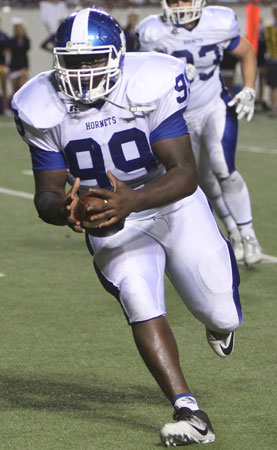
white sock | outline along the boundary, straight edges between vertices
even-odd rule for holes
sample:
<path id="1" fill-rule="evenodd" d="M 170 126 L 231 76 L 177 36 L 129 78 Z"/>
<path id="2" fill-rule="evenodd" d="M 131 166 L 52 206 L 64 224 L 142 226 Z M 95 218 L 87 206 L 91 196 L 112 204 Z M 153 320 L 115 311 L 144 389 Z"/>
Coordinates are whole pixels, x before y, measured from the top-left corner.
<path id="1" fill-rule="evenodd" d="M 253 238 L 256 239 L 255 233 L 252 222 L 247 224 L 238 225 L 239 230 L 242 237 L 246 237 L 248 236 Z"/>
<path id="2" fill-rule="evenodd" d="M 192 393 L 185 393 L 187 394 L 182 394 L 175 396 L 172 402 L 173 405 L 175 409 L 179 409 L 185 407 L 186 407 L 192 410 L 193 411 L 199 410 L 199 408 L 196 400 Z"/>

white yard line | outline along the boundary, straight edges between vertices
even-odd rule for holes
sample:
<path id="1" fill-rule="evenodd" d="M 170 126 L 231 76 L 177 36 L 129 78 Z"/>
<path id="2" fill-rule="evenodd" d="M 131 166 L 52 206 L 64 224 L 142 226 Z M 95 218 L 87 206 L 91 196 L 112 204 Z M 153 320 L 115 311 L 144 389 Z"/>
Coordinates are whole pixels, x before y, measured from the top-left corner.
<path id="1" fill-rule="evenodd" d="M 277 149 L 269 149 L 251 146 L 250 147 L 246 146 L 238 146 L 238 150 L 241 151 L 243 151 L 255 153 L 274 154 L 277 154 Z"/>
<path id="2" fill-rule="evenodd" d="M 270 263 L 275 263 L 276 265 L 277 261 L 277 257 L 271 255 L 263 254 L 263 258 L 261 262 L 261 263 L 265 264 Z"/>
<path id="3" fill-rule="evenodd" d="M 1 187 L 0 188 L 0 193 L 20 197 L 31 199 L 35 198 L 34 197 L 34 194 L 30 194 L 25 192 L 12 190 Z"/>

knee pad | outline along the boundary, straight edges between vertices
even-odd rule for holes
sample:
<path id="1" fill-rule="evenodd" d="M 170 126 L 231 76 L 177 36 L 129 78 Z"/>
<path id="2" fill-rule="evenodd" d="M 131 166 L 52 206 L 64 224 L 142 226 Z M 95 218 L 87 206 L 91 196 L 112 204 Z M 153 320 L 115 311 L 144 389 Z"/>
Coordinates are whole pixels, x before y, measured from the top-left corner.
<path id="1" fill-rule="evenodd" d="M 165 314 L 165 306 L 162 293 L 154 291 L 154 285 L 152 286 L 148 283 L 140 276 L 134 275 L 130 280 L 128 277 L 123 280 L 119 287 L 120 293 L 120 302 L 127 317 L 130 324 L 136 322 L 146 321 Z"/>
<path id="2" fill-rule="evenodd" d="M 209 321 L 205 324 L 211 329 L 220 332 L 228 332 L 233 331 L 240 327 L 242 320 L 240 305 L 236 305 L 235 302 L 227 304 L 225 310 L 220 311 L 216 311 L 210 316 Z"/>

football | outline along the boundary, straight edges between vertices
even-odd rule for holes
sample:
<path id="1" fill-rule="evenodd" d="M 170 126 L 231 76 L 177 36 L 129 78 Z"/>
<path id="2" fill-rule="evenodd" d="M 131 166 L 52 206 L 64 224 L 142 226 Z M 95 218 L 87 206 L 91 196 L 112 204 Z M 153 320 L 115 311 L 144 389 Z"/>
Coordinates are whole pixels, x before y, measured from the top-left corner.
<path id="1" fill-rule="evenodd" d="M 75 211 L 75 215 L 76 219 L 80 221 L 82 228 L 84 228 L 88 234 L 97 237 L 105 237 L 110 236 L 116 233 L 121 230 L 124 226 L 125 220 L 119 221 L 112 225 L 99 228 L 98 226 L 103 220 L 94 220 L 92 223 L 89 219 L 92 214 L 98 214 L 97 208 L 105 203 L 105 201 L 103 198 L 95 196 L 95 194 L 88 192 L 81 197 L 80 197 L 76 206 Z"/>

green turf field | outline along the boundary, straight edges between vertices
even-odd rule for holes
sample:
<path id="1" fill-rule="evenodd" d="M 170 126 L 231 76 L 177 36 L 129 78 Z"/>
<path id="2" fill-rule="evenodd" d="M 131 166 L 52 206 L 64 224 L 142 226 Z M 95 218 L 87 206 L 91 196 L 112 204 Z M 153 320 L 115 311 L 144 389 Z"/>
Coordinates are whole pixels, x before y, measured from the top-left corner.
<path id="1" fill-rule="evenodd" d="M 132 339 L 131 332 L 116 300 L 104 292 L 93 271 L 92 264 L 82 236 L 75 234 L 68 228 L 47 225 L 38 219 L 31 199 L 5 193 L 4 189 L 32 194 L 34 189 L 28 150 L 16 132 L 11 119 L 0 118 L 0 162 L 1 244 L 0 281 L 1 289 L 0 312 L 1 359 L 0 380 L 0 450 L 140 450 L 161 448 L 159 442 L 159 429 L 166 422 L 171 420 L 172 410 L 140 359 Z M 244 316 L 243 325 L 237 333 L 236 350 L 228 360 L 218 358 L 206 343 L 204 327 L 190 315 L 166 279 L 168 318 L 175 333 L 186 378 L 200 405 L 209 415 L 216 431 L 216 442 L 210 445 L 213 450 L 273 450 L 276 446 L 276 406 L 277 400 L 276 377 L 276 307 L 277 263 L 260 264 L 254 271 L 241 268 L 241 297 Z M 262 114 L 256 115 L 251 123 L 241 122 L 237 166 L 247 182 L 251 195 L 256 232 L 265 253 L 277 257 L 276 223 L 277 219 L 276 189 L 277 185 L 277 122 Z"/>

